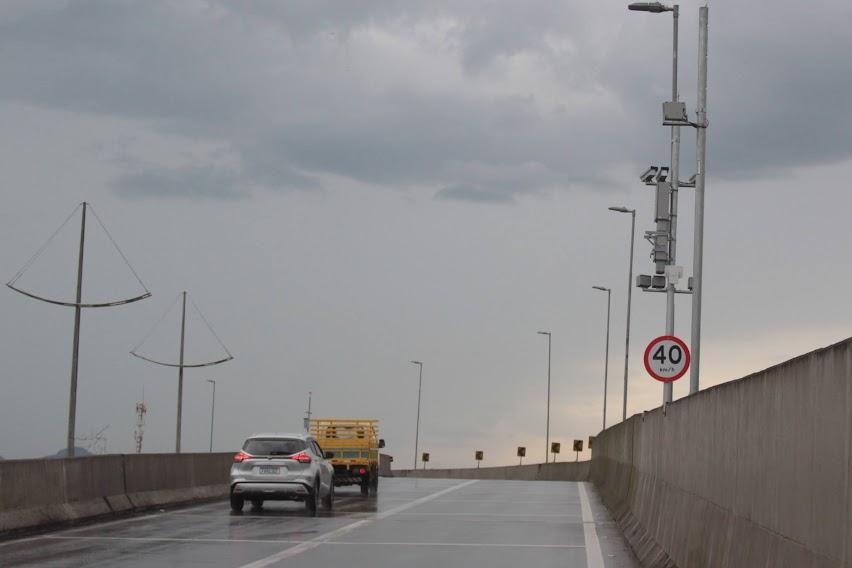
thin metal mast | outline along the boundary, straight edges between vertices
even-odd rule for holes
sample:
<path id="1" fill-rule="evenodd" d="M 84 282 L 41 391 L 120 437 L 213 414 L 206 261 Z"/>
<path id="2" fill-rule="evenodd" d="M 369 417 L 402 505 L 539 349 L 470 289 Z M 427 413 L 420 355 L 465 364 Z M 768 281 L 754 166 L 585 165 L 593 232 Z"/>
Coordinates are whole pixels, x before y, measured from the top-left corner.
<path id="1" fill-rule="evenodd" d="M 551 388 L 551 333 L 547 333 L 548 341 L 548 361 L 547 378 L 548 378 L 547 389 L 546 434 L 546 444 L 545 463 L 548 463 L 548 455 L 550 448 L 549 436 L 550 430 L 550 410 Z"/>
<path id="2" fill-rule="evenodd" d="M 631 237 L 629 267 L 628 283 L 626 327 L 625 342 L 625 355 L 624 368 L 622 420 L 626 422 L 628 389 L 629 346 L 630 340 L 631 310 L 633 279 L 633 267 L 636 213 L 635 209 L 631 211 Z"/>
<path id="3" fill-rule="evenodd" d="M 82 206 L 81 229 L 78 262 L 76 296 L 74 332 L 73 341 L 71 377 L 69 404 L 69 412 L 67 436 L 67 457 L 75 457 L 76 400 L 77 395 L 78 370 L 81 314 L 83 269 L 84 261 L 85 232 L 87 203 L 83 201 Z"/>
<path id="4" fill-rule="evenodd" d="M 213 385 L 212 393 L 211 412 L 210 437 L 209 452 L 212 453 L 213 445 L 214 422 L 215 412 L 216 381 L 209 379 L 207 381 Z"/>
<path id="5" fill-rule="evenodd" d="M 414 465 L 414 469 L 416 470 L 417 455 L 418 451 L 419 439 L 420 410 L 421 404 L 422 382 L 422 376 L 423 364 L 418 362 L 419 368 L 418 397 L 417 411 L 416 428 L 415 442 Z M 424 468 L 425 470 L 425 463 Z"/>
<path id="6" fill-rule="evenodd" d="M 605 371 L 604 390 L 603 413 L 603 425 L 602 429 L 605 431 L 606 427 L 607 393 L 608 389 L 608 366 L 609 354 L 610 332 L 611 295 L 611 289 L 607 288 L 607 315 L 606 336 L 605 359 Z"/>
<path id="7" fill-rule="evenodd" d="M 178 371 L 178 391 L 177 412 L 175 452 L 180 454 L 181 450 L 181 432 L 182 410 L 182 398 L 183 384 L 184 362 L 185 339 L 186 303 L 186 290 L 182 294 L 182 308 L 181 325 L 180 348 Z"/>
<path id="8" fill-rule="evenodd" d="M 707 101 L 708 18 L 708 7 L 704 6 L 699 9 L 699 47 L 698 70 L 697 124 L 697 139 L 696 143 L 697 167 L 695 194 L 695 214 L 693 272 L 692 319 L 691 342 L 690 394 L 698 392 L 699 387 L 701 333 L 701 316 L 703 285 L 703 246 L 706 161 Z"/>
<path id="9" fill-rule="evenodd" d="M 677 219 L 677 212 L 679 180 L 680 126 L 675 125 L 671 127 L 671 192 L 670 215 L 669 252 L 668 264 L 673 267 L 676 265 Z M 673 5 L 673 16 L 672 79 L 672 102 L 676 102 L 679 98 L 678 91 L 678 38 L 679 6 Z M 666 291 L 666 335 L 674 335 L 675 315 L 675 282 L 668 281 Z M 673 383 L 664 383 L 663 403 L 670 403 L 673 399 Z"/>

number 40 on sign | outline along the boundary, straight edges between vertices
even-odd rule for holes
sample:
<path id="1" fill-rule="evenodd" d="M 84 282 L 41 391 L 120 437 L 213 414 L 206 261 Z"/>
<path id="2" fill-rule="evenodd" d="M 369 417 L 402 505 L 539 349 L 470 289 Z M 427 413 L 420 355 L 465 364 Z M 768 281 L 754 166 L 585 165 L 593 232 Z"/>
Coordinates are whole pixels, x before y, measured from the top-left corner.
<path id="1" fill-rule="evenodd" d="M 688 369 L 690 364 L 690 353 L 686 344 L 680 339 L 674 336 L 660 336 L 650 342 L 644 353 L 644 364 L 647 371 L 654 379 L 665 383 L 672 382 L 682 377 Z"/>

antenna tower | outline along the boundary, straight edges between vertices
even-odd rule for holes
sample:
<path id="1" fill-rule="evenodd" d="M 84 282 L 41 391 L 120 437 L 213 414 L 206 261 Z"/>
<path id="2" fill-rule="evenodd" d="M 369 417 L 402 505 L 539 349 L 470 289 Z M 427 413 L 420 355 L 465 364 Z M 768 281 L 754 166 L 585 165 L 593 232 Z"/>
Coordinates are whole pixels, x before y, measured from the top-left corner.
<path id="1" fill-rule="evenodd" d="M 144 401 L 136 402 L 136 429 L 134 432 L 134 437 L 136 445 L 136 453 L 139 454 L 142 452 L 142 446 L 144 433 L 145 417 L 147 411 L 147 407 Z"/>

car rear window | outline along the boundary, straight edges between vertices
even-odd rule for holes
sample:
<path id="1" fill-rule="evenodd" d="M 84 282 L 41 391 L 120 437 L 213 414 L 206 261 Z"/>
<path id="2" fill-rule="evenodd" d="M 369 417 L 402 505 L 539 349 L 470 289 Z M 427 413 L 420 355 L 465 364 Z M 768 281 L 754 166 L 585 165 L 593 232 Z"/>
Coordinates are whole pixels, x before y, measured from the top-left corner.
<path id="1" fill-rule="evenodd" d="M 283 455 L 288 456 L 300 452 L 306 448 L 306 444 L 304 440 L 297 439 L 277 438 L 254 438 L 246 441 L 242 450 L 251 455 L 259 456 Z"/>

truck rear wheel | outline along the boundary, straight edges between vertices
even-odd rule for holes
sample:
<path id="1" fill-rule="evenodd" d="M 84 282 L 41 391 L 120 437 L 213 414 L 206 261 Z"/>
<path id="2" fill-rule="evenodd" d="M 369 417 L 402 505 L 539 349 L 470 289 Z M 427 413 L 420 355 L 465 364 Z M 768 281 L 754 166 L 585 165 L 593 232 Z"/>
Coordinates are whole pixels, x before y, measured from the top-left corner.
<path id="1" fill-rule="evenodd" d="M 370 484 L 368 479 L 363 479 L 365 480 L 362 480 L 360 488 L 361 488 L 361 495 L 366 498 L 369 494 L 369 488 Z"/>

